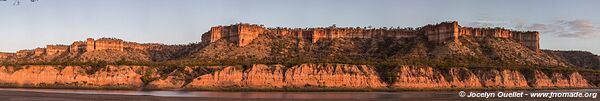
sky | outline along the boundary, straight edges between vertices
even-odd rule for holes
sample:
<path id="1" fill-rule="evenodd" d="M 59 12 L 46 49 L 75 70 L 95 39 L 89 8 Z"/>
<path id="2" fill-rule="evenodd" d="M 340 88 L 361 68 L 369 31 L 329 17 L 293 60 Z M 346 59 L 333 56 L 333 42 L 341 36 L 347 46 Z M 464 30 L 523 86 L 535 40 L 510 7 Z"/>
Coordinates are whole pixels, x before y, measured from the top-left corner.
<path id="1" fill-rule="evenodd" d="M 600 5 L 600 0 L 40 0 L 36 2 L 29 2 L 29 0 L 21 0 L 21 4 L 14 5 L 14 0 L 0 1 L 0 52 L 14 52 L 21 49 L 31 49 L 49 44 L 70 44 L 74 41 L 81 41 L 89 37 L 93 38 L 110 37 L 118 38 L 130 41 L 147 43 L 184 44 L 200 42 L 202 34 L 208 31 L 212 26 L 221 25 L 228 25 L 242 22 L 247 23 L 260 24 L 270 27 L 323 27 L 335 24 L 339 27 L 371 26 L 376 27 L 416 27 L 448 21 L 459 21 L 460 26 L 479 27 L 502 27 L 517 30 L 532 30 L 541 32 L 540 43 L 542 49 L 563 50 L 582 50 L 600 54 Z"/>

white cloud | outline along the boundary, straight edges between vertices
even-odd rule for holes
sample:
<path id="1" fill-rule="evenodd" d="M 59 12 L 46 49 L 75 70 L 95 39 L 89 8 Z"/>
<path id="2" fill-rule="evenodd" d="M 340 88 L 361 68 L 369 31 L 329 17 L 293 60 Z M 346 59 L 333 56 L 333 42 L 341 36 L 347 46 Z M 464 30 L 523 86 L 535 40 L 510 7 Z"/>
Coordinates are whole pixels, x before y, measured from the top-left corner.
<path id="1" fill-rule="evenodd" d="M 490 20 L 479 20 L 467 24 L 468 26 L 479 27 L 511 27 L 517 30 L 527 30 L 540 31 L 541 34 L 551 34 L 557 37 L 576 38 L 580 38 L 585 39 L 600 36 L 600 26 L 596 25 L 588 20 L 558 20 L 553 22 L 547 23 L 528 23 L 523 20 L 498 21 Z"/>
<path id="2" fill-rule="evenodd" d="M 530 24 L 522 27 L 526 30 L 534 30 L 539 31 L 544 34 L 553 34 L 558 37 L 579 38 L 590 38 L 598 36 L 600 33 L 600 27 L 594 25 L 591 21 L 587 20 L 559 20 L 552 23 L 544 24 Z"/>

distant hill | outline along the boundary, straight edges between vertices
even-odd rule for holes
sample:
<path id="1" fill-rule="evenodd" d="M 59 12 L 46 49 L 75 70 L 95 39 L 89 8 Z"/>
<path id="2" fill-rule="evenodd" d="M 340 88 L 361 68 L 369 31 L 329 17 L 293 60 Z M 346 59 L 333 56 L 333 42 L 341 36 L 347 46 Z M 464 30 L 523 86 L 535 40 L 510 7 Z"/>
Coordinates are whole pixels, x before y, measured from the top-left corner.
<path id="1" fill-rule="evenodd" d="M 594 54 L 590 52 L 584 51 L 569 51 L 549 50 L 544 50 L 544 52 L 549 53 L 553 55 L 558 59 L 568 62 L 568 63 L 578 67 L 589 69 L 600 69 L 600 56 Z"/>
<path id="2" fill-rule="evenodd" d="M 76 41 L 69 45 L 48 45 L 42 48 L 37 48 L 29 50 L 21 50 L 16 53 L 0 53 L 0 62 L 7 64 L 74 64 L 94 62 L 95 63 L 99 62 L 106 63 L 126 63 L 130 64 L 149 63 L 170 60 L 176 58 L 181 57 L 195 48 L 199 44 L 177 45 L 151 44 L 142 44 L 133 42 L 129 42 L 114 38 L 103 38 L 96 40 L 89 38 L 85 41 Z"/>

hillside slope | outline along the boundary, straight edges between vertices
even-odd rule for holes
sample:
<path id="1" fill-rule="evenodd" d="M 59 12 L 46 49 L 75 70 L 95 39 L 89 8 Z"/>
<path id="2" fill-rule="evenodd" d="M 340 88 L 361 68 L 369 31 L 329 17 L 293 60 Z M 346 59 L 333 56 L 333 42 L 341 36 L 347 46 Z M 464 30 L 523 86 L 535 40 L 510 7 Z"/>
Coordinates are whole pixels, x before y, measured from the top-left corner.
<path id="1" fill-rule="evenodd" d="M 244 63 L 248 64 L 255 63 L 318 63 L 326 62 L 358 64 L 382 64 L 386 63 L 416 65 L 443 66 L 443 67 L 454 66 L 498 67 L 539 66 L 566 67 L 568 64 L 558 60 L 544 52 L 537 53 L 513 40 L 508 39 L 485 37 L 464 37 L 457 42 L 451 42 L 443 44 L 430 43 L 419 38 L 411 39 L 371 39 L 349 38 L 325 39 L 312 43 L 303 40 L 297 41 L 291 37 L 272 34 L 262 34 L 246 46 L 241 47 L 225 40 L 220 40 L 216 42 L 210 43 L 205 47 L 179 60 L 201 64 L 237 64 Z"/>
<path id="2" fill-rule="evenodd" d="M 568 51 L 550 50 L 543 50 L 547 53 L 549 53 L 551 54 L 562 61 L 568 62 L 570 64 L 575 65 L 573 66 L 589 69 L 600 69 L 600 56 L 594 54 L 590 52 L 584 51 Z"/>
<path id="3" fill-rule="evenodd" d="M 69 52 L 65 52 L 53 55 L 43 54 L 39 55 L 19 56 L 14 56 L 4 59 L 0 59 L 0 62 L 4 63 L 19 64 L 54 64 L 77 63 L 93 62 L 114 63 L 130 63 L 132 64 L 165 61 L 170 60 L 187 55 L 191 51 L 199 45 L 197 44 L 191 44 L 187 45 L 155 45 L 151 48 L 143 49 L 132 49 L 128 48 L 121 51 L 119 50 L 97 50 L 80 53 Z"/>

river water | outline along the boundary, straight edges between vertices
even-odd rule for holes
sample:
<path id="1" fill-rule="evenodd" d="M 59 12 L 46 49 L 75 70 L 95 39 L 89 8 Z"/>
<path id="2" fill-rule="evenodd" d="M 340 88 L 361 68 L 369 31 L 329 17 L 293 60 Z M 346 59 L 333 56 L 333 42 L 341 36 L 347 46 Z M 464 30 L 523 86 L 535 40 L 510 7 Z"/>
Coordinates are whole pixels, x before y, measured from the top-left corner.
<path id="1" fill-rule="evenodd" d="M 295 99 L 388 99 L 426 99 L 449 100 L 479 99 L 485 100 L 502 99 L 506 100 L 509 99 L 530 99 L 553 100 L 565 99 L 572 100 L 591 100 L 600 101 L 600 98 L 592 98 L 590 97 L 584 98 L 531 98 L 528 96 L 521 98 L 500 98 L 496 97 L 486 98 L 468 98 L 459 96 L 461 91 L 412 91 L 390 92 L 226 92 L 204 91 L 143 91 L 121 90 L 84 90 L 62 89 L 37 89 L 15 88 L 0 88 L 0 91 L 17 91 L 32 92 L 55 93 L 89 94 L 121 95 L 144 96 L 173 97 L 191 97 L 214 98 L 272 98 Z M 507 92 L 522 92 L 526 93 L 545 92 L 569 92 L 592 93 L 600 93 L 600 89 L 575 89 L 573 90 L 546 90 L 524 91 L 465 91 L 467 95 L 471 92 L 479 93 L 488 92 L 492 93 Z"/>

